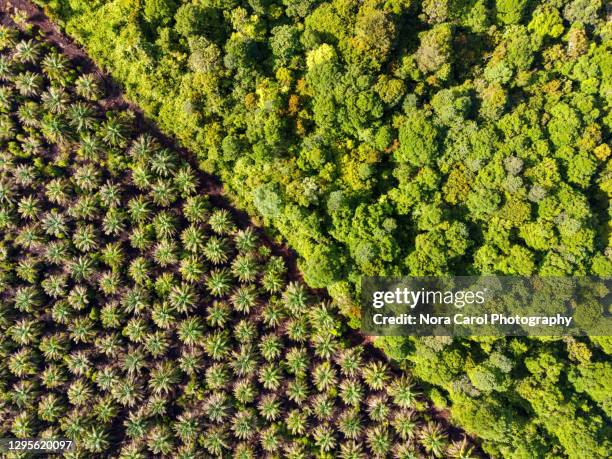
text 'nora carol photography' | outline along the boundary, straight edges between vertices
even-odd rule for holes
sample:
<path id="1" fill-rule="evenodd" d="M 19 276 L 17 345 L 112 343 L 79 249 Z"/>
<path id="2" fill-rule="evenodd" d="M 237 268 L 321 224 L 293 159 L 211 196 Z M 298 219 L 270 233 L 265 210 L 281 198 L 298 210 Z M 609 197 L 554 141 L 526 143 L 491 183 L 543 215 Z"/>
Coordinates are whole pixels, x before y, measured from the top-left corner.
<path id="1" fill-rule="evenodd" d="M 612 334 L 612 319 L 609 314 L 610 304 L 610 279 L 584 277 L 457 276 L 453 277 L 416 277 L 412 278 L 380 277 L 363 278 L 361 286 L 362 314 L 362 331 L 368 336 L 561 336 L 565 335 L 584 336 L 607 336 Z"/>

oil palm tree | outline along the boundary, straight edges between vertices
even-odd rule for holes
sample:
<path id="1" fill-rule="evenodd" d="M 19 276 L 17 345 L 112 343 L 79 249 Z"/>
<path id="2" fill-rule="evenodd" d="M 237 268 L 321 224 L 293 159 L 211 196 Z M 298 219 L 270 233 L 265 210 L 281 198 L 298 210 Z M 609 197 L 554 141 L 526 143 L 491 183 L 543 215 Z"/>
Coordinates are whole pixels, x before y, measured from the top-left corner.
<path id="1" fill-rule="evenodd" d="M 211 262 L 216 265 L 222 264 L 227 262 L 231 253 L 229 245 L 227 239 L 220 237 L 214 236 L 210 236 L 206 242 L 203 248 L 203 252 L 206 258 Z M 204 237 L 202 236 L 202 243 L 204 243 Z"/>
<path id="2" fill-rule="evenodd" d="M 239 403 L 243 405 L 247 405 L 251 403 L 255 398 L 257 394 L 257 389 L 252 382 L 248 379 L 239 379 L 234 383 L 233 390 L 233 394 L 235 398 Z M 238 436 L 236 436 L 240 439 L 245 439 Z"/>
<path id="3" fill-rule="evenodd" d="M 60 238 L 65 237 L 68 233 L 68 227 L 65 215 L 59 212 L 58 209 L 53 208 L 45 214 L 42 220 L 42 224 L 43 228 L 47 234 L 55 237 Z"/>
<path id="4" fill-rule="evenodd" d="M 234 243 L 237 250 L 241 253 L 247 253 L 252 252 L 258 247 L 259 238 L 251 227 L 247 227 L 249 228 L 237 230 L 234 236 Z"/>
<path id="5" fill-rule="evenodd" d="M 447 446 L 447 437 L 441 425 L 434 421 L 430 421 L 419 431 L 418 438 L 420 443 L 428 454 L 432 455 L 434 457 L 443 457 Z"/>
<path id="6" fill-rule="evenodd" d="M 99 100 L 101 95 L 101 91 L 98 78 L 92 74 L 85 74 L 78 77 L 75 82 L 75 92 L 80 96 L 86 99 L 93 101 Z"/>
<path id="7" fill-rule="evenodd" d="M 298 377 L 304 377 L 307 373 L 309 366 L 310 360 L 307 349 L 303 347 L 292 347 L 286 352 L 285 357 L 285 366 L 288 372 Z"/>
<path id="8" fill-rule="evenodd" d="M 93 391 L 90 385 L 86 380 L 82 378 L 78 378 L 73 381 L 68 388 L 67 393 L 68 401 L 73 405 L 77 407 L 82 407 L 92 399 L 93 395 Z"/>
<path id="9" fill-rule="evenodd" d="M 73 259 L 69 262 L 70 273 L 72 278 L 77 281 L 84 280 L 89 280 L 93 276 L 95 269 L 95 260 L 88 256 L 83 256 L 79 255 Z"/>
<path id="10" fill-rule="evenodd" d="M 95 383 L 102 391 L 110 393 L 113 386 L 119 381 L 118 370 L 108 365 L 107 365 L 95 371 Z"/>
<path id="11" fill-rule="evenodd" d="M 64 86 L 73 78 L 73 71 L 70 67 L 70 63 L 64 55 L 54 51 L 45 56 L 42 60 L 41 66 L 43 71 L 52 83 Z"/>
<path id="12" fill-rule="evenodd" d="M 284 455 L 287 459 L 305 459 L 310 457 L 305 445 L 295 440 L 293 441 L 286 442 L 283 449 Z"/>
<path id="13" fill-rule="evenodd" d="M 128 407 L 132 407 L 143 398 L 143 392 L 141 383 L 137 380 L 131 377 L 119 379 L 116 384 L 112 387 L 111 392 L 112 396 L 122 405 Z"/>
<path id="14" fill-rule="evenodd" d="M 156 139 L 147 133 L 143 133 L 138 136 L 132 143 L 128 151 L 129 154 L 133 159 L 136 163 L 144 163 L 159 149 L 159 145 Z"/>
<path id="15" fill-rule="evenodd" d="M 49 142 L 56 144 L 62 148 L 66 146 L 70 139 L 70 132 L 68 126 L 61 116 L 52 113 L 48 113 L 41 119 L 41 133 L 45 139 Z"/>
<path id="16" fill-rule="evenodd" d="M 124 292 L 121 298 L 121 304 L 126 312 L 138 316 L 148 308 L 150 295 L 148 290 L 139 286 L 133 286 Z M 132 317 L 135 319 L 139 317 Z"/>
<path id="17" fill-rule="evenodd" d="M 67 276 L 64 274 L 50 274 L 41 282 L 41 286 L 46 295 L 50 296 L 52 298 L 57 299 L 62 297 L 66 295 L 67 280 Z"/>
<path id="18" fill-rule="evenodd" d="M 381 423 L 387 420 L 390 414 L 390 409 L 386 395 L 374 394 L 369 397 L 366 402 L 366 410 L 370 419 L 376 423 Z"/>
<path id="19" fill-rule="evenodd" d="M 259 269 L 255 258 L 249 254 L 239 254 L 234 259 L 231 266 L 232 274 L 242 283 L 247 283 L 255 281 L 259 273 Z"/>
<path id="20" fill-rule="evenodd" d="M 108 424 L 114 420 L 118 414 L 118 407 L 114 399 L 109 395 L 105 395 L 97 400 L 97 401 L 93 408 L 93 412 L 98 421 L 104 424 Z"/>
<path id="21" fill-rule="evenodd" d="M 339 458 L 342 459 L 365 459 L 367 456 L 361 443 L 352 440 L 348 440 L 340 443 Z"/>
<path id="22" fill-rule="evenodd" d="M 205 401 L 202 407 L 202 410 L 205 415 L 211 422 L 218 424 L 224 422 L 228 418 L 230 410 L 229 401 L 225 393 L 223 392 L 214 392 Z"/>
<path id="23" fill-rule="evenodd" d="M 151 210 L 150 205 L 148 201 L 142 194 L 131 199 L 128 203 L 128 213 L 132 222 L 137 224 L 144 223 L 147 221 L 151 214 Z"/>
<path id="24" fill-rule="evenodd" d="M 182 371 L 188 376 L 196 376 L 194 375 L 199 374 L 203 366 L 203 362 L 202 353 L 198 349 L 194 348 L 184 348 L 179 358 L 179 366 Z"/>
<path id="25" fill-rule="evenodd" d="M 51 87 L 46 91 L 41 94 L 41 101 L 44 108 L 49 112 L 57 115 L 65 113 L 68 107 L 70 102 L 70 98 L 68 93 L 62 88 L 55 87 Z"/>
<path id="26" fill-rule="evenodd" d="M 403 440 L 412 440 L 415 436 L 417 426 L 415 413 L 413 410 L 405 409 L 400 409 L 393 414 L 391 421 L 393 428 L 399 437 Z"/>
<path id="27" fill-rule="evenodd" d="M 320 394 L 314 395 L 310 401 L 311 411 L 315 418 L 319 421 L 330 421 L 333 417 L 335 410 L 335 406 L 334 399 L 327 394 L 321 393 Z"/>
<path id="28" fill-rule="evenodd" d="M 194 225 L 190 225 L 183 230 L 180 237 L 184 248 L 186 250 L 193 253 L 197 253 L 203 251 L 205 247 L 205 237 L 203 229 Z"/>
<path id="29" fill-rule="evenodd" d="M 299 406 L 303 404 L 307 399 L 310 393 L 309 387 L 305 379 L 298 376 L 297 378 L 289 380 L 286 385 L 286 395 L 289 400 L 295 403 Z"/>
<path id="30" fill-rule="evenodd" d="M 200 423 L 196 415 L 191 412 L 181 413 L 173 424 L 173 430 L 183 443 L 188 444 L 194 443 L 197 439 L 200 433 Z"/>
<path id="31" fill-rule="evenodd" d="M 183 209 L 182 209 L 184 217 L 192 224 L 200 224 L 205 223 L 209 215 L 210 209 L 210 204 L 206 196 L 199 195 L 197 196 L 192 196 L 186 199 L 183 205 Z"/>
<path id="32" fill-rule="evenodd" d="M 191 255 L 184 258 L 180 261 L 179 267 L 179 271 L 181 275 L 187 282 L 194 283 L 198 282 L 201 279 L 205 272 L 204 265 L 198 256 Z M 214 289 L 218 282 L 221 289 L 226 285 L 225 277 L 218 275 L 211 280 L 207 279 L 207 284 L 210 283 Z"/>
<path id="33" fill-rule="evenodd" d="M 114 271 L 116 271 L 122 265 L 126 257 L 124 251 L 120 242 L 110 242 L 105 245 L 102 249 L 100 255 L 100 260 Z"/>
<path id="34" fill-rule="evenodd" d="M 92 106 L 86 103 L 78 101 L 66 107 L 66 115 L 69 125 L 76 130 L 77 133 L 85 133 L 85 135 L 81 138 L 81 142 L 90 145 L 95 137 L 87 136 L 86 131 L 94 128 L 96 124 L 95 116 L 95 112 Z M 87 151 L 98 151 L 98 145 L 96 144 L 94 148 L 80 147 Z M 84 155 L 86 158 L 91 159 L 95 158 L 95 155 Z"/>
<path id="35" fill-rule="evenodd" d="M 44 336 L 40 342 L 39 347 L 46 361 L 61 361 L 64 356 L 69 350 L 69 340 L 67 334 L 64 332 L 56 332 L 56 333 Z"/>
<path id="36" fill-rule="evenodd" d="M 350 406 L 354 406 L 356 407 L 360 405 L 363 399 L 364 393 L 364 389 L 362 385 L 358 380 L 352 379 L 346 379 L 341 382 L 339 386 L 340 392 L 340 397 L 345 404 Z"/>
<path id="37" fill-rule="evenodd" d="M 155 232 L 157 239 L 169 239 L 173 237 L 177 232 L 177 227 L 178 223 L 176 217 L 170 213 L 166 211 L 159 211 L 155 216 L 152 222 Z"/>
<path id="38" fill-rule="evenodd" d="M 49 422 L 54 422 L 58 420 L 66 414 L 67 408 L 65 404 L 57 394 L 52 392 L 43 395 L 38 403 L 38 416 L 41 420 Z"/>
<path id="39" fill-rule="evenodd" d="M 230 321 L 231 317 L 231 312 L 229 307 L 226 302 L 222 301 L 213 301 L 212 305 L 208 308 L 206 316 L 206 321 L 209 325 L 213 327 L 222 328 Z"/>
<path id="40" fill-rule="evenodd" d="M 174 176 L 174 184 L 177 189 L 180 196 L 186 198 L 192 195 L 196 192 L 199 182 L 192 168 L 188 165 L 184 165 L 178 170 Z"/>
<path id="41" fill-rule="evenodd" d="M 283 293 L 283 299 L 285 306 L 290 313 L 294 315 L 298 315 L 304 311 L 309 302 L 309 298 L 303 285 L 297 282 L 290 282 Z"/>
<path id="42" fill-rule="evenodd" d="M 167 334 L 163 331 L 158 330 L 148 334 L 144 342 L 144 346 L 148 353 L 154 358 L 158 358 L 166 354 L 169 350 L 170 344 Z"/>
<path id="43" fill-rule="evenodd" d="M 398 378 L 394 378 L 390 385 L 387 388 L 388 394 L 392 397 L 395 404 L 401 408 L 409 408 L 414 406 L 417 400 L 418 392 L 415 390 L 414 383 L 410 377 L 406 375 L 403 375 Z"/>
<path id="44" fill-rule="evenodd" d="M 294 436 L 300 436 L 304 435 L 308 426 L 308 413 L 301 409 L 292 409 L 285 417 L 285 423 L 289 432 Z"/>
<path id="45" fill-rule="evenodd" d="M 35 128 L 40 126 L 41 109 L 38 103 L 34 101 L 25 101 L 25 103 L 21 104 L 17 112 L 17 117 L 19 121 L 22 126 L 31 128 Z"/>
<path id="46" fill-rule="evenodd" d="M 103 231 L 106 235 L 117 236 L 122 233 L 125 229 L 125 223 L 126 217 L 125 213 L 121 210 L 116 208 L 110 208 L 106 213 L 102 221 L 102 227 Z"/>
<path id="47" fill-rule="evenodd" d="M 68 200 L 67 185 L 66 181 L 62 179 L 55 179 L 48 182 L 46 186 L 46 196 L 52 203 L 61 204 L 66 204 Z M 0 201 L 10 202 L 11 198 L 11 188 L 6 184 L 0 182 Z"/>
<path id="48" fill-rule="evenodd" d="M 260 398 L 257 407 L 261 416 L 267 421 L 271 422 L 275 421 L 279 419 L 281 415 L 281 403 L 276 394 L 266 394 Z"/>
<path id="49" fill-rule="evenodd" d="M 186 283 L 182 283 L 173 287 L 171 293 L 170 291 L 169 300 L 170 304 L 180 313 L 187 313 L 194 309 L 199 299 L 198 295 L 194 287 Z"/>
<path id="50" fill-rule="evenodd" d="M 329 360 L 335 355 L 336 355 L 340 346 L 335 336 L 331 333 L 323 331 L 324 332 L 316 332 L 312 334 L 310 341 L 313 347 L 315 354 L 324 359 Z"/>
<path id="51" fill-rule="evenodd" d="M 92 164 L 86 164 L 81 166 L 76 167 L 72 176 L 74 182 L 78 187 L 86 192 L 90 192 L 94 190 L 99 188 L 100 184 L 100 173 L 98 169 Z"/>
<path id="52" fill-rule="evenodd" d="M 366 435 L 366 442 L 370 451 L 374 457 L 379 458 L 387 457 L 392 445 L 391 437 L 387 429 L 384 425 L 379 424 L 374 426 L 367 430 Z"/>
<path id="53" fill-rule="evenodd" d="M 285 317 L 285 313 L 282 304 L 276 301 L 269 301 L 265 306 L 261 314 L 261 319 L 266 327 L 273 328 L 279 327 Z"/>
<path id="54" fill-rule="evenodd" d="M 318 391 L 325 392 L 329 390 L 337 384 L 337 376 L 336 371 L 329 361 L 324 361 L 312 368 L 312 379 Z"/>
<path id="55" fill-rule="evenodd" d="M 78 225 L 74 232 L 73 237 L 73 243 L 75 247 L 79 250 L 83 252 L 89 252 L 95 250 L 98 246 L 98 237 L 95 230 L 94 225 Z"/>
<path id="56" fill-rule="evenodd" d="M 450 458 L 457 459 L 476 459 L 477 456 L 474 453 L 474 448 L 466 439 L 465 435 L 461 441 L 456 441 L 450 444 L 448 448 L 446 453 Z"/>
<path id="57" fill-rule="evenodd" d="M 234 436 L 240 440 L 249 440 L 255 435 L 258 422 L 254 410 L 250 409 L 244 409 L 242 410 L 238 410 L 234 415 L 231 422 L 231 428 L 234 433 Z"/>
<path id="58" fill-rule="evenodd" d="M 202 345 L 204 350 L 208 356 L 214 360 L 219 361 L 223 359 L 231 353 L 231 345 L 228 332 L 225 330 L 217 330 L 206 335 L 203 340 Z"/>
<path id="59" fill-rule="evenodd" d="M 153 181 L 150 185 L 151 190 L 150 195 L 153 202 L 158 205 L 162 207 L 167 207 L 176 201 L 177 197 L 176 190 L 174 186 L 169 180 L 165 179 L 158 179 L 160 180 Z"/>
<path id="60" fill-rule="evenodd" d="M 161 329 L 168 330 L 176 323 L 177 317 L 176 309 L 167 301 L 163 301 L 154 304 L 153 309 L 151 312 L 151 317 L 156 326 Z M 189 332 L 186 336 L 192 336 Z M 179 338 L 181 339 L 182 334 L 179 334 Z"/>
<path id="61" fill-rule="evenodd" d="M 129 237 L 130 243 L 133 248 L 143 251 L 151 246 L 153 239 L 153 232 L 151 226 L 147 225 L 141 225 L 133 227 Z"/>
<path id="62" fill-rule="evenodd" d="M 229 270 L 222 268 L 224 269 L 215 269 L 211 270 L 205 281 L 207 287 L 209 291 L 213 296 L 220 297 L 226 295 L 230 291 L 232 284 L 232 277 Z"/>
<path id="63" fill-rule="evenodd" d="M 342 374 L 350 378 L 356 377 L 359 373 L 362 366 L 362 359 L 361 355 L 363 350 L 359 345 L 355 347 L 347 348 L 342 350 L 338 355 L 336 360 Z"/>
<path id="64" fill-rule="evenodd" d="M 78 129 L 81 127 L 81 123 L 85 124 L 87 121 L 83 114 L 78 114 L 73 111 L 77 109 L 72 109 L 74 110 L 69 112 L 69 125 L 78 132 L 80 132 L 79 141 L 79 147 L 77 151 L 78 155 L 84 159 L 94 161 L 98 159 L 104 147 L 98 137 L 87 132 L 82 132 Z"/>
<path id="65" fill-rule="evenodd" d="M 32 437 L 35 430 L 35 420 L 31 414 L 26 411 L 22 411 L 14 417 L 11 423 L 10 430 L 13 435 L 17 438 L 28 438 Z"/>
<path id="66" fill-rule="evenodd" d="M 24 187 L 28 187 L 34 184 L 34 183 L 37 178 L 38 174 L 35 168 L 28 164 L 19 164 L 15 165 L 13 173 L 15 183 L 19 186 Z"/>
<path id="67" fill-rule="evenodd" d="M 201 342 L 204 336 L 204 327 L 201 321 L 198 317 L 190 317 L 180 322 L 177 328 L 177 334 L 179 339 L 186 345 L 191 346 Z"/>
<path id="68" fill-rule="evenodd" d="M 38 74 L 34 72 L 29 71 L 25 71 L 18 74 L 14 77 L 14 81 L 15 87 L 21 96 L 28 97 L 32 97 L 36 96 L 40 94 L 43 86 L 43 81 L 42 77 Z"/>
<path id="69" fill-rule="evenodd" d="M 5 115 L 0 115 L 0 140 L 4 140 L 8 141 L 13 137 L 16 132 L 16 127 L 14 121 L 9 117 Z"/>
<path id="70" fill-rule="evenodd" d="M 262 384 L 265 389 L 272 390 L 277 390 L 280 386 L 282 382 L 283 378 L 283 373 L 282 369 L 278 366 L 274 364 L 266 364 L 261 367 L 258 380 Z"/>
<path id="71" fill-rule="evenodd" d="M 233 222 L 229 212 L 225 209 L 220 209 L 214 211 L 210 216 L 208 222 L 214 232 L 220 235 L 227 235 L 233 233 L 235 229 L 234 222 Z"/>
<path id="72" fill-rule="evenodd" d="M 251 310 L 255 308 L 258 303 L 256 290 L 255 286 L 251 284 L 252 285 L 242 285 L 235 289 L 231 296 L 230 300 L 235 310 L 241 313 L 249 314 Z"/>
<path id="73" fill-rule="evenodd" d="M 95 343 L 95 347 L 97 351 L 109 357 L 114 357 L 120 353 L 123 349 L 125 344 L 123 340 L 118 333 L 114 332 L 110 332 L 100 336 Z"/>
<path id="74" fill-rule="evenodd" d="M 15 44 L 18 37 L 16 30 L 10 27 L 1 24 L 0 29 L 0 51 L 5 51 L 13 48 Z"/>
<path id="75" fill-rule="evenodd" d="M 218 457 L 222 456 L 223 451 L 229 447 L 227 436 L 227 432 L 225 430 L 222 426 L 211 426 L 206 432 L 203 438 L 203 445 L 206 450 L 211 454 Z"/>
<path id="76" fill-rule="evenodd" d="M 277 424 L 272 424 L 261 432 L 259 441 L 262 449 L 269 453 L 276 451 L 280 448 L 281 442 L 279 432 L 279 428 Z"/>
<path id="77" fill-rule="evenodd" d="M 68 331 L 73 342 L 77 343 L 92 343 L 96 337 L 95 324 L 91 318 L 86 316 L 77 316 L 68 323 Z"/>
<path id="78" fill-rule="evenodd" d="M 300 343 L 306 343 L 310 335 L 310 330 L 307 317 L 303 315 L 298 317 L 290 319 L 286 322 L 286 327 L 285 332 L 288 338 L 293 341 Z"/>
<path id="79" fill-rule="evenodd" d="M 11 80 L 14 75 L 14 70 L 13 65 L 11 61 L 8 57 L 4 56 L 0 56 L 0 80 L 5 82 Z M 7 88 L 7 94 L 9 89 Z M 8 111 L 8 105 L 6 109 Z"/>
<path id="80" fill-rule="evenodd" d="M 146 443 L 150 452 L 154 454 L 169 455 L 175 448 L 174 437 L 169 426 L 165 425 L 156 425 L 150 429 L 147 435 Z"/>
<path id="81" fill-rule="evenodd" d="M 234 328 L 234 337 L 239 344 L 249 344 L 254 341 L 258 334 L 256 326 L 253 322 L 246 319 L 243 319 L 237 322 Z"/>
<path id="82" fill-rule="evenodd" d="M 41 46 L 36 40 L 32 39 L 26 39 L 18 42 L 15 46 L 13 56 L 13 60 L 21 64 L 36 64 L 40 58 L 41 54 Z"/>
<path id="83" fill-rule="evenodd" d="M 338 429 L 347 439 L 358 440 L 362 434 L 363 426 L 363 422 L 358 410 L 354 409 L 347 409 L 339 415 L 336 422 Z"/>
<path id="84" fill-rule="evenodd" d="M 103 141 L 108 145 L 112 147 L 123 147 L 127 144 L 128 127 L 123 117 L 111 112 L 107 112 L 107 119 L 101 124 L 99 133 Z"/>
<path id="85" fill-rule="evenodd" d="M 337 441 L 334 435 L 334 430 L 327 424 L 320 424 L 314 428 L 312 432 L 312 436 L 314 440 L 315 446 L 323 453 L 330 453 L 336 447 Z"/>
<path id="86" fill-rule="evenodd" d="M 146 158 L 148 166 L 153 174 L 159 177 L 167 178 L 172 176 L 177 167 L 178 158 L 174 152 L 166 148 L 162 148 L 153 152 L 154 153 Z"/>
<path id="87" fill-rule="evenodd" d="M 371 388 L 375 390 L 380 390 L 384 388 L 389 378 L 388 370 L 386 365 L 382 362 L 378 361 L 372 361 L 366 363 L 362 370 L 362 377 L 366 384 Z"/>

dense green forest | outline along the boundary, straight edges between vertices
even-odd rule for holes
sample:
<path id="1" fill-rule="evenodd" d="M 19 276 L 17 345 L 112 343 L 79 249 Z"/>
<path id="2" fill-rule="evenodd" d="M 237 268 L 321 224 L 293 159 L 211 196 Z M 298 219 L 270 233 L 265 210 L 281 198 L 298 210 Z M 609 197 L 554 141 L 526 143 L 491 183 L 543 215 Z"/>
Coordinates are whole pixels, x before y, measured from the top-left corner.
<path id="1" fill-rule="evenodd" d="M 489 274 L 611 275 L 609 197 L 612 190 L 612 166 L 610 162 L 611 25 L 601 0 L 331 0 L 113 0 L 37 0 L 92 55 L 160 127 L 198 155 L 202 170 L 218 174 L 237 203 L 277 231 L 300 256 L 305 279 L 312 287 L 326 287 L 357 326 L 358 308 L 355 301 L 361 275 Z M 440 406 L 450 405 L 454 420 L 481 437 L 491 455 L 513 457 L 606 457 L 610 451 L 611 338 L 585 339 L 398 339 L 381 342 L 389 356 L 412 367 L 416 375 L 433 386 L 429 393 Z"/>
<path id="2" fill-rule="evenodd" d="M 216 204 L 202 191 L 207 179 L 179 152 L 161 145 L 156 137 L 139 129 L 131 111 L 105 109 L 110 103 L 95 72 L 82 73 L 57 48 L 40 39 L 21 13 L 14 17 L 24 31 L 0 25 L 0 331 L 0 438 L 70 438 L 76 446 L 63 457 L 74 459 L 98 457 L 127 459 L 232 457 L 247 459 L 282 456 L 291 459 L 322 458 L 363 459 L 367 457 L 411 459 L 424 456 L 474 459 L 474 447 L 459 432 L 447 433 L 447 424 L 433 411 L 407 372 L 399 372 L 352 333 L 333 303 L 324 301 L 289 274 L 284 260 L 256 228 L 237 223 L 230 212 Z M 1 449 L 2 458 L 24 458 L 33 456 Z"/>

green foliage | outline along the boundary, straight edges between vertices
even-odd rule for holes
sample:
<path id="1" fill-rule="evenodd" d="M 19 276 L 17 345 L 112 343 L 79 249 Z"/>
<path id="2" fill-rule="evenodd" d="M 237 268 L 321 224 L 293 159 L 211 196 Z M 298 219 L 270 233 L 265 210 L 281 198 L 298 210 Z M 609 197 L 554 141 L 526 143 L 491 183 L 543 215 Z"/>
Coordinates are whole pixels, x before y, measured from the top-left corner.
<path id="1" fill-rule="evenodd" d="M 609 275 L 611 271 L 608 202 L 612 189 L 609 148 L 610 29 L 601 0 L 531 2 L 526 0 L 416 1 L 348 0 L 212 1 L 158 2 L 38 0 L 125 87 L 128 96 L 165 130 L 197 155 L 201 169 L 217 174 L 240 207 L 261 218 L 296 250 L 307 282 L 342 294 L 342 310 L 358 318 L 357 293 L 361 276 L 373 274 L 473 274 Z M 412 360 L 417 375 L 444 391 L 456 419 L 485 439 L 485 448 L 495 456 L 534 457 L 563 456 L 598 455 L 601 430 L 597 420 L 581 434 L 549 419 L 566 416 L 565 422 L 580 425 L 587 413 L 604 420 L 605 403 L 576 368 L 562 342 L 503 341 L 487 347 L 471 340 L 429 353 L 402 340 L 385 344 L 390 356 Z M 565 381 L 570 375 L 583 392 L 568 383 L 560 396 L 551 385 L 520 384 L 526 368 L 524 346 L 532 356 L 551 348 L 558 352 Z M 16 90 L 0 98 L 0 107 L 9 107 L 13 97 L 27 97 L 44 92 L 37 75 L 21 74 L 15 81 Z M 44 138 L 60 142 L 69 141 L 60 114 L 42 119 Z M 501 375 L 488 360 L 493 348 L 510 356 L 518 363 L 510 374 Z M 592 338 L 593 363 L 604 363 L 610 351 L 607 340 Z M 41 58 L 35 47 L 20 43 L 18 57 L 26 63 Z M 16 127 L 14 119 L 0 117 L 0 138 L 11 138 Z M 555 413 L 546 405 L 568 399 L 581 408 Z M 0 81 L 20 70 L 0 60 Z M 82 216 L 92 211 L 92 204 L 82 199 L 73 210 Z M 157 200 L 174 198 L 173 190 L 156 187 Z M 6 34 L 1 42 L 9 49 L 18 40 Z M 121 143 L 110 126 L 106 126 L 107 139 Z M 78 91 L 96 98 L 82 79 Z M 36 149 L 36 138 L 25 145 L 24 150 Z M 37 236 L 23 231 L 24 243 Z M 274 288 L 275 276 L 268 276 L 268 287 Z M 56 190 L 54 200 L 69 199 Z M 322 446 L 326 437 L 323 431 L 317 435 Z M 2 223 L 14 217 L 4 213 Z M 573 446 L 567 436 L 576 434 Z M 488 390 L 486 398 L 475 393 Z"/>
<path id="2" fill-rule="evenodd" d="M 526 0 L 496 0 L 495 7 L 497 19 L 503 24 L 515 24 L 520 22 L 530 1 Z"/>
<path id="3" fill-rule="evenodd" d="M 398 161 L 408 163 L 419 166 L 432 164 L 435 161 L 437 152 L 436 145 L 438 130 L 428 117 L 426 117 L 421 111 L 417 111 L 407 116 L 399 131 L 399 136 L 400 146 L 395 153 Z"/>
<path id="4" fill-rule="evenodd" d="M 286 449 L 288 457 L 341 456 L 346 453 L 382 457 L 414 436 L 412 450 L 440 455 L 446 452 L 448 432 L 427 413 L 428 406 L 408 374 L 389 364 L 364 343 L 356 343 L 337 307 L 295 279 L 285 258 L 271 254 L 282 250 L 253 227 L 236 223 L 233 209 L 218 207 L 218 196 L 210 200 L 203 186 L 209 179 L 195 169 L 192 157 L 161 145 L 159 139 L 136 124 L 129 110 L 108 110 L 117 97 L 107 98 L 96 76 L 60 79 L 46 70 L 39 76 L 41 93 L 31 92 L 18 97 L 8 111 L 15 120 L 14 127 L 0 143 L 0 209 L 5 216 L 1 237 L 0 368 L 0 436 L 57 438 L 66 436 L 76 444 L 67 457 L 256 457 Z M 284 207 L 276 188 L 262 185 L 254 199 L 267 219 L 281 218 Z M 45 136 L 34 152 L 23 152 L 28 139 L 39 138 L 44 127 L 38 121 L 50 115 L 66 128 L 61 136 Z M 36 35 L 28 44 L 45 63 L 47 55 L 62 61 L 68 76 L 77 66 Z M 358 229 L 365 234 L 382 222 L 389 232 L 394 226 L 384 219 L 388 206 L 373 212 L 362 209 L 369 224 Z M 339 268 L 334 265 L 312 267 L 314 284 L 327 285 Z M 87 106 L 90 123 L 68 123 L 74 108 Z M 341 259 L 322 246 L 319 265 Z M 13 91 L 19 82 L 18 75 L 0 82 L 0 87 Z M 161 14 L 166 4 L 147 2 L 147 14 Z M 24 54 L 3 48 L 0 55 L 16 62 Z M 391 426 L 387 419 L 398 409 L 403 415 Z M 97 144 L 84 155 L 83 140 Z M 11 29 L 0 25 L 0 37 Z M 31 36 L 17 31 L 10 37 Z M 339 441 L 342 431 L 350 443 Z M 53 93 L 62 95 L 48 104 Z"/>

